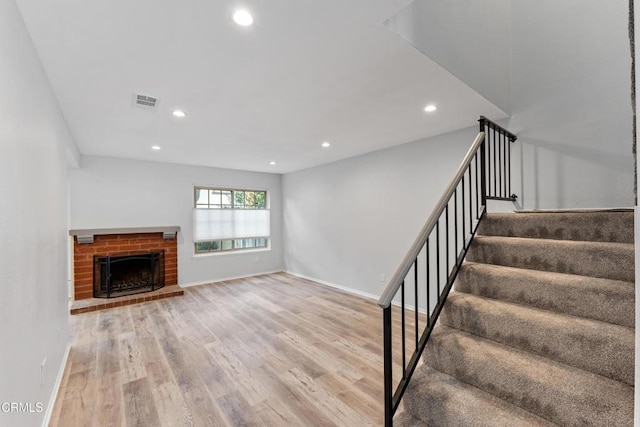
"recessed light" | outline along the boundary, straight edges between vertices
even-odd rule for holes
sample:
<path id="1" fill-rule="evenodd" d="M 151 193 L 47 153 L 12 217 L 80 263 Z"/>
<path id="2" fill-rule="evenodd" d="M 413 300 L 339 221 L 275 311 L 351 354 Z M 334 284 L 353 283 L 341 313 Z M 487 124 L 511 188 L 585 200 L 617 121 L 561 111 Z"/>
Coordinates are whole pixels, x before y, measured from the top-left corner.
<path id="1" fill-rule="evenodd" d="M 268 164 L 272 165 L 276 165 L 276 162 L 274 161 L 272 161 Z"/>
<path id="2" fill-rule="evenodd" d="M 320 145 L 324 148 L 328 148 L 332 145 L 328 142 L 326 141 L 324 142 Z"/>
<path id="3" fill-rule="evenodd" d="M 161 147 L 156 145 L 155 145 L 150 148 L 153 150 L 157 150 L 155 151 L 161 150 Z"/>
<path id="4" fill-rule="evenodd" d="M 233 15 L 233 19 L 235 23 L 241 26 L 249 26 L 253 24 L 253 18 L 251 14 L 246 10 L 242 9 L 236 11 Z"/>
<path id="5" fill-rule="evenodd" d="M 181 117 L 181 118 L 186 116 L 186 113 L 184 111 L 180 110 L 174 110 L 172 113 L 173 115 L 177 117 Z"/>
<path id="6" fill-rule="evenodd" d="M 437 107 L 435 105 L 431 104 L 429 105 L 427 105 L 424 109 L 425 112 L 433 112 L 437 110 Z"/>

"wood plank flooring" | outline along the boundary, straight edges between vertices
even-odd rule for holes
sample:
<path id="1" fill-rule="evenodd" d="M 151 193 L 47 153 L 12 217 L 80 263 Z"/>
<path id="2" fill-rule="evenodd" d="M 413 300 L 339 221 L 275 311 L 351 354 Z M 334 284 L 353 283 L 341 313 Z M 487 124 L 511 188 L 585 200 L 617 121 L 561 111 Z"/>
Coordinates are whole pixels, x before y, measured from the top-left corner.
<path id="1" fill-rule="evenodd" d="M 373 300 L 365 299 L 283 273 L 185 288 L 185 296 L 71 316 L 71 351 L 49 426 L 366 426 L 383 424 L 382 373 L 382 312 Z M 401 354 L 396 350 L 394 379 L 400 376 Z"/>

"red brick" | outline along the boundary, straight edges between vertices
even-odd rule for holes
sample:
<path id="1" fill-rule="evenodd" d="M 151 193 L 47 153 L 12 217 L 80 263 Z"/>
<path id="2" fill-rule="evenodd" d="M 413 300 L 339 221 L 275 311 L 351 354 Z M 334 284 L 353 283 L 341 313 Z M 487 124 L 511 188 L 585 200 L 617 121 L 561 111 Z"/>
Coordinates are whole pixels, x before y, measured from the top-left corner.
<path id="1" fill-rule="evenodd" d="M 117 250 L 120 251 L 130 251 L 144 249 L 144 248 L 142 245 L 138 244 L 125 244 L 117 247 Z"/>
<path id="2" fill-rule="evenodd" d="M 79 300 L 91 298 L 93 297 L 93 294 L 91 293 L 84 293 L 80 292 L 75 294 L 75 300 Z"/>
<path id="3" fill-rule="evenodd" d="M 74 254 L 78 255 L 79 254 L 91 254 L 94 252 L 94 248 L 90 245 L 76 245 L 74 248 Z"/>
<path id="4" fill-rule="evenodd" d="M 75 280 L 90 279 L 91 281 L 93 277 L 93 273 L 91 272 L 89 273 L 78 273 L 74 274 Z"/>
<path id="5" fill-rule="evenodd" d="M 85 273 L 93 274 L 93 266 L 85 264 L 81 265 L 76 265 L 74 268 L 74 274 L 87 274 Z"/>
<path id="6" fill-rule="evenodd" d="M 86 270 L 80 274 L 87 274 L 87 272 L 91 272 L 92 275 L 93 269 L 93 265 L 91 264 L 79 265 L 81 264 L 76 264 L 74 268 L 74 278 L 78 267 L 79 268 Z"/>
<path id="7" fill-rule="evenodd" d="M 80 262 L 92 262 L 93 258 L 93 255 L 87 254 L 81 254 L 83 255 L 78 255 L 74 256 L 74 263 L 77 264 Z"/>

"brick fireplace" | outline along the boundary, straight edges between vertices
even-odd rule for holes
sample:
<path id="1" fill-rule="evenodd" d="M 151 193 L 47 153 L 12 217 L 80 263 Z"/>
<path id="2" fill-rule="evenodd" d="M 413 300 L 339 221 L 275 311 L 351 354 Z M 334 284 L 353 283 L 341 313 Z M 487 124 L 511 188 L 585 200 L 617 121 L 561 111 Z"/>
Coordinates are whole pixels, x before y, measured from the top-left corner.
<path id="1" fill-rule="evenodd" d="M 69 234 L 73 236 L 73 279 L 74 301 L 94 298 L 94 288 L 95 276 L 100 274 L 95 260 L 110 257 L 116 259 L 146 253 L 163 253 L 164 275 L 163 287 L 177 286 L 177 233 L 180 227 L 157 227 L 151 228 L 71 230 Z M 146 300 L 144 296 L 132 299 L 139 299 Z"/>

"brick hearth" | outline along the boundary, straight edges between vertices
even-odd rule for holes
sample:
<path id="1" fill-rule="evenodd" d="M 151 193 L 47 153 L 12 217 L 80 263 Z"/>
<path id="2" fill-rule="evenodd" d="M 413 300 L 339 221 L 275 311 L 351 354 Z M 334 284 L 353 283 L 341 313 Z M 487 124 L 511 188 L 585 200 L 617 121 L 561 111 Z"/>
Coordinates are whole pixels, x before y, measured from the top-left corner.
<path id="1" fill-rule="evenodd" d="M 172 297 L 180 296 L 184 294 L 184 290 L 178 286 L 164 286 L 166 287 L 150 292 L 106 299 L 102 298 L 92 298 L 74 301 L 71 306 L 70 313 L 72 315 L 124 306 L 130 305 L 138 303 L 154 301 Z"/>

